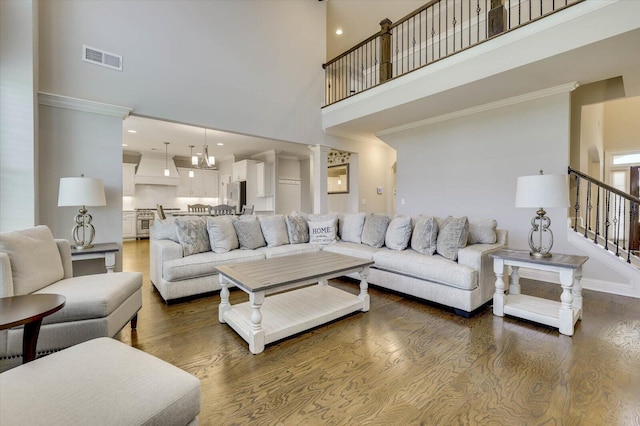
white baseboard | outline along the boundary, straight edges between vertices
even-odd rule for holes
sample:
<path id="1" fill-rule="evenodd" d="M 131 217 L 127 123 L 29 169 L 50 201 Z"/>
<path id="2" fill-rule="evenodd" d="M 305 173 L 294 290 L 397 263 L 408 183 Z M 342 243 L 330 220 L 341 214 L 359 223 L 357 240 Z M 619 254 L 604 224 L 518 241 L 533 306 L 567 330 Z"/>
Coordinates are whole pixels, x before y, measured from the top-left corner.
<path id="1" fill-rule="evenodd" d="M 629 297 L 640 298 L 640 289 L 636 288 L 632 283 L 624 283 L 605 281 L 586 278 L 583 277 L 581 281 L 582 287 L 586 289 Z M 559 278 L 558 274 L 552 272 L 532 270 L 520 267 L 519 272 L 520 277 L 541 281 L 560 284 Z"/>

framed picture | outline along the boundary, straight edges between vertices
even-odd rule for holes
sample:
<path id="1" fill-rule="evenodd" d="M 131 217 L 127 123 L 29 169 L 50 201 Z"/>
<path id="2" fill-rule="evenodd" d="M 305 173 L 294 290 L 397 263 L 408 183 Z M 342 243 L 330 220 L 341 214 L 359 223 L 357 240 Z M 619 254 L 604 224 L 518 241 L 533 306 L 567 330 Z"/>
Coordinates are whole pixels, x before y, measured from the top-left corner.
<path id="1" fill-rule="evenodd" d="M 344 194 L 349 193 L 349 164 L 341 164 L 343 165 L 329 166 L 328 169 L 328 194 Z"/>

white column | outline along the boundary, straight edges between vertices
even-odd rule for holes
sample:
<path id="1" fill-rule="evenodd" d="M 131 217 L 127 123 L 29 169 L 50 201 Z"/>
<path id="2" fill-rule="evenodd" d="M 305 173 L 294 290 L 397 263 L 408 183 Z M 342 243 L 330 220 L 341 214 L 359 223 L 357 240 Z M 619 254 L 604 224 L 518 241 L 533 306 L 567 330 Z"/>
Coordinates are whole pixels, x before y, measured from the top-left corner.
<path id="1" fill-rule="evenodd" d="M 319 145 L 309 146 L 309 148 L 312 152 L 312 158 L 313 180 L 312 184 L 313 190 L 313 213 L 327 213 L 327 172 L 329 147 Z"/>

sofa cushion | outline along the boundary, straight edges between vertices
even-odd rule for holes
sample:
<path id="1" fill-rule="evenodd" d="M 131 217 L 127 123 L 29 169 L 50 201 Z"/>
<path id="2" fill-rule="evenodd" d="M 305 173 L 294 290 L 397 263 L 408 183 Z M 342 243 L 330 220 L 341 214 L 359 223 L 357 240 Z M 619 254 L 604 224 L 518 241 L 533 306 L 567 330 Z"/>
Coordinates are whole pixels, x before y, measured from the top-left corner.
<path id="1" fill-rule="evenodd" d="M 415 223 L 412 234 L 411 241 L 411 248 L 416 251 L 423 254 L 432 255 L 434 254 L 436 250 L 438 230 L 438 224 L 435 217 L 426 217 L 422 216 L 415 219 Z"/>
<path id="2" fill-rule="evenodd" d="M 308 241 L 313 244 L 317 244 L 326 245 L 336 240 L 337 234 L 337 218 L 335 217 L 331 219 L 319 221 L 310 220 L 308 223 L 310 240 Z"/>
<path id="3" fill-rule="evenodd" d="M 363 228 L 366 215 L 365 213 L 348 213 L 339 216 L 339 235 L 341 240 L 346 242 L 361 243 Z"/>
<path id="4" fill-rule="evenodd" d="M 174 220 L 176 224 L 179 242 L 183 249 L 184 256 L 187 256 L 211 250 L 207 228 L 205 220 L 201 217 L 197 216 L 185 216 L 183 217 L 176 217 Z"/>
<path id="5" fill-rule="evenodd" d="M 469 267 L 461 265 L 455 262 L 438 255 L 430 256 L 426 256 L 411 249 L 400 251 L 385 249 L 381 249 L 373 254 L 373 259 L 375 262 L 374 268 L 380 269 L 416 278 L 430 281 L 466 290 L 471 290 L 477 287 L 478 275 L 476 271 Z"/>
<path id="6" fill-rule="evenodd" d="M 142 288 L 142 274 L 138 272 L 119 272 L 115 273 L 96 274 L 69 278 L 58 281 L 34 293 L 37 294 L 63 294 L 67 301 L 62 309 L 43 319 L 43 324 L 59 323 L 96 318 L 102 318 L 108 316 L 124 303 L 131 295 Z"/>
<path id="7" fill-rule="evenodd" d="M 154 221 L 150 231 L 150 239 L 167 239 L 179 243 L 177 228 L 174 218 L 162 219 L 157 219 L 157 217 Z"/>
<path id="8" fill-rule="evenodd" d="M 224 253 L 239 248 L 239 243 L 233 222 L 231 217 L 227 215 L 220 216 L 207 218 L 207 229 L 209 236 L 211 250 L 215 253 Z"/>
<path id="9" fill-rule="evenodd" d="M 270 247 L 264 247 L 257 249 L 257 251 L 263 252 L 267 258 L 271 258 L 285 256 L 293 254 L 299 254 L 304 253 L 317 252 L 321 250 L 321 246 L 317 244 L 305 243 L 300 244 L 289 244 L 276 247 L 268 248 Z"/>
<path id="10" fill-rule="evenodd" d="M 252 250 L 266 245 L 258 219 L 253 216 L 244 216 L 239 219 L 234 219 L 233 223 L 239 242 L 240 248 L 244 250 Z"/>
<path id="11" fill-rule="evenodd" d="M 275 215 L 271 216 L 259 216 L 259 222 L 267 247 L 277 247 L 285 244 L 289 244 L 289 238 L 285 218 L 281 215 Z"/>
<path id="12" fill-rule="evenodd" d="M 497 221 L 494 219 L 487 219 L 469 218 L 469 225 L 468 244 L 491 244 L 496 243 L 497 239 L 496 229 L 497 227 Z"/>
<path id="13" fill-rule="evenodd" d="M 257 250 L 233 250 L 228 252 L 219 254 L 211 252 L 202 253 L 187 257 L 165 261 L 162 267 L 162 278 L 168 281 L 174 281 L 185 280 L 197 277 L 206 276 L 217 274 L 216 267 L 221 265 L 235 263 L 264 259 L 266 255 L 262 252 Z"/>
<path id="14" fill-rule="evenodd" d="M 0 233 L 0 252 L 7 253 L 11 266 L 13 281 L 13 295 L 19 295 L 29 294 L 63 278 L 64 272 L 60 253 L 51 232 L 47 226 L 41 225 L 31 228 L 18 231 Z"/>
<path id="15" fill-rule="evenodd" d="M 398 250 L 403 250 L 407 248 L 412 232 L 411 217 L 409 216 L 400 215 L 393 218 L 389 224 L 385 236 L 385 246 L 391 249 Z"/>
<path id="16" fill-rule="evenodd" d="M 453 260 L 457 260 L 457 254 L 459 249 L 463 248 L 467 245 L 469 225 L 467 217 L 464 217 L 447 219 L 444 223 L 443 228 L 440 228 L 438 232 L 437 245 L 437 253 L 448 259 Z"/>
<path id="17" fill-rule="evenodd" d="M 298 216 L 287 215 L 285 219 L 287 230 L 289 240 L 290 244 L 300 244 L 309 242 L 309 232 L 307 220 L 302 217 Z"/>
<path id="18" fill-rule="evenodd" d="M 361 244 L 339 241 L 330 244 L 323 247 L 323 251 L 328 251 L 345 255 L 364 259 L 368 260 L 372 260 L 374 253 L 382 249 Z"/>
<path id="19" fill-rule="evenodd" d="M 377 248 L 384 246 L 386 232 L 389 222 L 389 217 L 385 215 L 368 214 L 365 219 L 361 240 L 362 243 Z"/>

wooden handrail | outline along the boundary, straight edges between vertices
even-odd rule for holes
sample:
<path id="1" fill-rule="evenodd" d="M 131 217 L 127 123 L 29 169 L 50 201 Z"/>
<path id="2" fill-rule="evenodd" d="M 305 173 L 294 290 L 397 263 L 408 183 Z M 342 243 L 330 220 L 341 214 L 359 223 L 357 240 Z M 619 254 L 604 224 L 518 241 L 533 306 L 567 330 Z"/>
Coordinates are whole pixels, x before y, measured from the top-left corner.
<path id="1" fill-rule="evenodd" d="M 575 174 L 581 178 L 586 180 L 599 186 L 617 195 L 630 201 L 635 203 L 640 204 L 640 198 L 634 196 L 602 182 L 587 175 L 583 173 L 568 167 L 568 175 Z"/>

